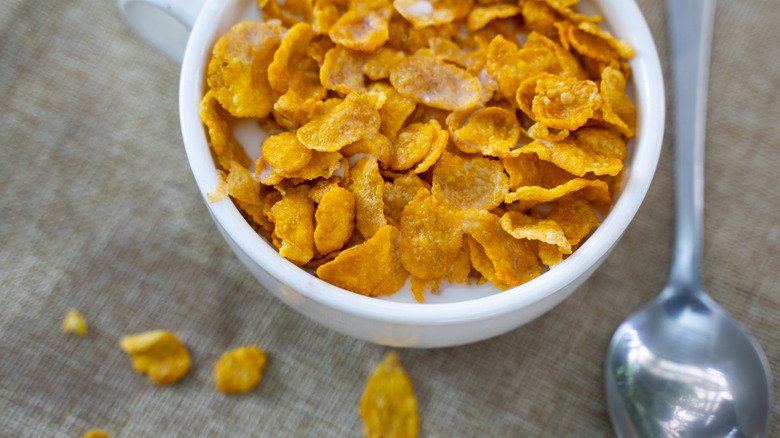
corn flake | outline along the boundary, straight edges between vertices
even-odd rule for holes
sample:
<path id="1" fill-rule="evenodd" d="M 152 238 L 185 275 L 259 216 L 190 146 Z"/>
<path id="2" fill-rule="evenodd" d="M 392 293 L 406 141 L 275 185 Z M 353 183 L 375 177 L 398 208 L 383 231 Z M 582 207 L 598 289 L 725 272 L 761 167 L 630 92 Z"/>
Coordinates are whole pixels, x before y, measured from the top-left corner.
<path id="1" fill-rule="evenodd" d="M 130 355 L 133 362 L 133 367 L 139 372 L 147 374 L 151 380 L 163 385 L 175 383 L 186 375 L 190 368 L 191 362 L 189 354 L 185 346 L 172 333 L 162 330 L 157 330 L 123 337 L 120 341 L 120 347 Z"/>
<path id="2" fill-rule="evenodd" d="M 610 123 L 620 132 L 628 138 L 633 137 L 635 133 L 636 117 L 636 111 L 634 105 L 627 96 L 625 91 L 626 87 L 626 79 L 622 72 L 618 69 L 607 67 L 602 70 L 601 76 L 600 91 L 602 99 L 602 105 L 601 107 L 604 121 Z"/>
<path id="3" fill-rule="evenodd" d="M 556 246 L 565 254 L 570 254 L 572 250 L 563 230 L 559 224 L 553 220 L 547 219 L 540 219 L 515 211 L 511 211 L 504 214 L 501 218 L 501 227 L 509 234 L 518 239 L 522 239 L 535 240 Z"/>
<path id="4" fill-rule="evenodd" d="M 511 4 L 494 4 L 496 5 L 474 7 L 469 14 L 466 23 L 468 30 L 474 32 L 483 28 L 491 21 L 498 18 L 508 18 L 520 14 L 522 10 L 519 6 Z"/>
<path id="5" fill-rule="evenodd" d="M 385 101 L 374 95 L 366 93 L 351 93 L 343 101 L 339 103 L 329 112 L 322 114 L 315 114 L 311 120 L 297 131 L 297 135 L 300 141 L 309 148 L 320 151 L 336 151 L 348 144 L 377 133 L 381 122 L 378 110 Z"/>
<path id="6" fill-rule="evenodd" d="M 393 5 L 400 15 L 413 24 L 415 28 L 419 29 L 430 26 L 449 23 L 467 16 L 473 5 L 473 0 L 430 0 L 426 1 L 412 0 L 394 0 Z"/>
<path id="7" fill-rule="evenodd" d="M 505 157 L 518 142 L 521 132 L 521 126 L 514 112 L 497 107 L 490 107 L 477 110 L 470 114 L 459 112 L 451 112 L 447 119 L 447 124 L 452 136 L 454 144 L 464 152 L 471 153 L 478 152 L 488 156 Z"/>
<path id="8" fill-rule="evenodd" d="M 419 430 L 419 416 L 417 410 L 417 402 L 410 379 L 401 365 L 397 353 L 392 352 L 385 355 L 381 362 L 373 371 L 367 382 L 360 403 L 360 414 L 364 422 L 364 435 L 368 438 L 416 438 Z"/>
<path id="9" fill-rule="evenodd" d="M 579 244 L 590 233 L 592 229 L 598 226 L 600 222 L 596 214 L 586 200 L 576 197 L 566 197 L 557 202 L 550 211 L 547 218 L 549 220 L 555 221 L 562 229 L 570 246 L 573 247 Z M 540 242 L 538 246 L 539 257 L 545 265 L 551 266 L 562 261 L 565 252 L 558 246 L 547 243 Z"/>
<path id="10" fill-rule="evenodd" d="M 341 249 L 353 234 L 355 223 L 355 199 L 349 191 L 339 186 L 334 186 L 323 195 L 319 201 L 315 213 L 316 226 L 314 230 L 314 242 L 318 252 L 323 255 Z"/>
<path id="11" fill-rule="evenodd" d="M 102 430 L 94 429 L 90 429 L 86 434 L 81 437 L 84 438 L 110 438 L 110 435 L 106 432 Z"/>
<path id="12" fill-rule="evenodd" d="M 509 204 L 517 201 L 516 208 L 522 211 L 539 204 L 550 202 L 557 200 L 564 196 L 575 192 L 592 202 L 599 211 L 606 211 L 611 203 L 611 196 L 608 185 L 604 181 L 581 178 L 575 178 L 553 188 L 548 189 L 537 186 L 530 186 L 520 187 L 506 196 L 505 202 Z"/>
<path id="13" fill-rule="evenodd" d="M 386 9 L 380 9 L 376 10 L 352 10 L 348 11 L 337 20 L 330 28 L 328 33 L 332 41 L 349 49 L 370 53 L 386 43 L 389 38 L 389 23 L 390 11 Z"/>
<path id="14" fill-rule="evenodd" d="M 389 47 L 382 47 L 381 49 L 366 57 L 362 70 L 365 75 L 372 80 L 379 80 L 389 78 L 390 72 L 393 66 L 399 61 L 405 57 L 405 54 L 401 51 L 396 50 Z"/>
<path id="15" fill-rule="evenodd" d="M 383 168 L 387 168 L 392 158 L 393 147 L 391 142 L 383 134 L 377 134 L 369 136 L 343 147 L 339 152 L 348 157 L 360 155 L 369 155 L 376 158 Z"/>
<path id="16" fill-rule="evenodd" d="M 274 90 L 280 94 L 286 93 L 289 87 L 289 83 L 295 71 L 304 70 L 309 66 L 313 66 L 314 62 L 307 52 L 310 43 L 315 34 L 310 24 L 306 23 L 298 23 L 289 30 L 282 40 L 280 45 L 274 54 L 273 60 L 268 67 L 268 79 L 271 86 Z"/>
<path id="17" fill-rule="evenodd" d="M 601 104 L 601 98 L 599 94 L 597 85 L 592 81 L 588 80 L 579 81 L 575 79 L 570 79 L 548 74 L 537 81 L 532 106 L 533 119 L 553 128 L 574 130 L 582 126 L 592 117 L 594 112 Z"/>
<path id="18" fill-rule="evenodd" d="M 207 81 L 213 95 L 228 112 L 237 117 L 252 117 L 263 118 L 269 114 L 277 96 L 269 82 L 267 70 L 281 41 L 280 34 L 284 31 L 278 22 L 241 22 L 232 27 L 229 33 L 219 39 L 213 48 L 213 54 L 208 66 Z"/>
<path id="19" fill-rule="evenodd" d="M 615 176 L 622 170 L 623 166 L 621 159 L 604 155 L 603 151 L 588 147 L 587 143 L 566 139 L 560 142 L 547 142 L 535 141 L 517 150 L 517 153 L 534 153 L 542 160 L 551 162 L 562 169 L 574 175 L 581 177 L 590 172 L 596 175 L 608 175 Z"/>
<path id="20" fill-rule="evenodd" d="M 463 69 L 433 56 L 410 56 L 401 60 L 391 69 L 390 82 L 400 94 L 423 104 L 437 108 L 448 110 L 464 110 L 472 107 L 480 101 L 481 95 L 480 83 L 478 79 Z"/>
<path id="21" fill-rule="evenodd" d="M 420 189 L 413 199 L 404 208 L 401 216 L 399 250 L 401 261 L 408 272 L 416 278 L 424 280 L 433 280 L 440 279 L 448 273 L 462 246 L 462 228 L 459 220 L 453 212 L 439 204 L 431 195 L 427 189 Z"/>
<path id="22" fill-rule="evenodd" d="M 304 185 L 286 189 L 281 200 L 275 203 L 271 209 L 271 215 L 275 224 L 274 235 L 282 242 L 279 251 L 280 255 L 297 264 L 304 264 L 314 257 L 314 204 L 308 195 L 309 187 Z"/>
<path id="23" fill-rule="evenodd" d="M 317 274 L 319 278 L 333 285 L 352 292 L 368 296 L 379 286 L 380 282 L 393 272 L 396 268 L 397 248 L 396 241 L 399 234 L 398 229 L 391 225 L 385 225 L 364 242 L 349 248 L 339 253 L 335 259 L 317 268 Z"/>
<path id="24" fill-rule="evenodd" d="M 262 378 L 262 374 L 267 361 L 264 351 L 256 346 L 252 345 L 250 346 L 243 346 L 233 350 L 224 353 L 215 365 L 213 370 L 216 388 L 220 391 L 226 394 L 235 394 L 249 391 L 258 385 Z"/>
<path id="25" fill-rule="evenodd" d="M 262 157 L 268 164 L 283 172 L 291 172 L 296 171 L 306 166 L 312 158 L 313 151 L 302 144 L 298 139 L 295 133 L 291 132 L 285 132 L 268 137 L 262 144 Z"/>
<path id="26" fill-rule="evenodd" d="M 234 117 L 221 107 L 214 95 L 211 89 L 204 97 L 200 105 L 200 112 L 201 118 L 208 132 L 211 147 L 215 154 L 220 167 L 227 169 L 231 161 L 237 162 L 244 166 L 249 166 L 251 161 L 242 146 L 233 138 L 233 127 L 237 121 Z"/>
<path id="27" fill-rule="evenodd" d="M 499 217 L 485 210 L 465 210 L 457 213 L 462 222 L 463 231 L 471 236 L 484 250 L 485 255 L 492 263 L 497 279 L 502 283 L 512 286 L 517 286 L 533 279 L 541 274 L 541 264 L 526 239 L 516 239 L 502 229 Z M 469 246 L 472 253 L 472 263 L 475 259 L 474 256 L 477 252 L 475 246 Z"/>
<path id="28" fill-rule="evenodd" d="M 430 185 L 419 177 L 417 174 L 413 173 L 397 177 L 392 181 L 385 182 L 384 192 L 383 190 L 384 214 L 396 223 L 400 223 L 402 211 L 406 206 L 415 196 L 420 189 L 426 189 L 430 190 Z"/>
<path id="29" fill-rule="evenodd" d="M 379 111 L 381 119 L 379 132 L 384 135 L 389 139 L 394 139 L 398 132 L 412 113 L 415 111 L 416 105 L 415 101 L 405 97 L 398 93 L 391 85 L 380 82 L 372 84 L 368 90 L 373 93 L 382 93 L 385 97 L 385 103 Z"/>
<path id="30" fill-rule="evenodd" d="M 357 230 L 367 239 L 374 235 L 379 229 L 387 224 L 383 211 L 383 200 L 384 180 L 379 172 L 377 159 L 373 157 L 365 157 L 358 161 L 351 170 L 348 189 L 355 199 L 356 223 Z"/>
<path id="31" fill-rule="evenodd" d="M 445 150 L 433 169 L 432 193 L 437 200 L 455 210 L 480 209 L 492 209 L 501 204 L 508 192 L 509 186 L 509 179 L 503 171 L 503 164 L 499 161 L 477 156 L 473 157 L 465 157 Z"/>
<path id="32" fill-rule="evenodd" d="M 506 290 L 512 287 L 512 286 L 500 280 L 497 275 L 495 267 L 492 261 L 488 256 L 483 246 L 470 235 L 466 235 L 464 236 L 468 249 L 469 256 L 470 258 L 469 263 L 478 273 L 482 275 L 483 279 L 488 281 L 501 290 Z"/>
<path id="33" fill-rule="evenodd" d="M 86 321 L 82 315 L 75 309 L 70 309 L 66 315 L 61 325 L 61 330 L 64 332 L 68 332 L 77 334 L 83 337 L 87 334 L 87 325 Z"/>

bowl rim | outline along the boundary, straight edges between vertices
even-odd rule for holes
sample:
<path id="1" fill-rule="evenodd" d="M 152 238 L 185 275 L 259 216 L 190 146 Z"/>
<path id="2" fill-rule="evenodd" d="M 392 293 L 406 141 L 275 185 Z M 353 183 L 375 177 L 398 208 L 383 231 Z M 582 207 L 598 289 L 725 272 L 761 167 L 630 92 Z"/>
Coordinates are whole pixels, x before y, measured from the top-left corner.
<path id="1" fill-rule="evenodd" d="M 665 97 L 663 75 L 655 43 L 642 13 L 634 0 L 592 0 L 615 36 L 626 41 L 634 47 L 636 55 L 629 61 L 632 71 L 632 79 L 628 84 L 633 87 L 637 109 L 637 136 L 633 138 L 632 165 L 627 166 L 618 198 L 598 228 L 572 255 L 540 276 L 522 285 L 488 296 L 451 303 L 402 303 L 368 297 L 341 289 L 305 272 L 279 255 L 277 251 L 254 231 L 229 199 L 209 204 L 206 194 L 215 188 L 218 176 L 198 110 L 204 91 L 205 65 L 219 29 L 234 23 L 238 17 L 219 13 L 224 2 L 220 0 L 209 0 L 204 6 L 193 28 L 182 63 L 179 92 L 180 125 L 187 158 L 203 199 L 214 220 L 250 259 L 280 283 L 289 286 L 307 299 L 346 313 L 385 322 L 426 326 L 439 326 L 486 319 L 516 311 L 541 301 L 565 289 L 603 260 L 620 238 L 636 214 L 648 191 L 660 156 L 665 122 Z"/>

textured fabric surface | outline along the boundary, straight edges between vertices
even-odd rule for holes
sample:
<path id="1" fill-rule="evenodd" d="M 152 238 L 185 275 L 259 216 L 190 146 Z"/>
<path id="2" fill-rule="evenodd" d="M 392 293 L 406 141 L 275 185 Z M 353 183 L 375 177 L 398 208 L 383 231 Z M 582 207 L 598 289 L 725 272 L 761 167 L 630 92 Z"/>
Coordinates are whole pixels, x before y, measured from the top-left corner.
<path id="1" fill-rule="evenodd" d="M 90 428 L 105 428 L 115 437 L 189 436 L 358 437 L 363 426 L 356 409 L 366 377 L 387 349 L 345 337 L 305 319 L 265 292 L 240 264 L 218 234 L 198 194 L 181 143 L 177 113 L 178 66 L 145 44 L 122 21 L 114 1 L 2 0 L 0 8 L 0 197 L 0 432 L 3 437 L 77 437 Z M 482 436 L 575 437 L 614 437 L 605 406 L 602 374 L 603 358 L 611 333 L 629 313 L 653 297 L 665 284 L 671 255 L 673 177 L 670 141 L 668 135 L 655 179 L 640 212 L 609 259 L 573 296 L 544 316 L 515 331 L 481 343 L 446 349 L 401 351 L 401 359 L 417 389 L 422 437 Z M 712 61 L 707 152 L 703 276 L 705 289 L 755 334 L 775 371 L 775 388 L 780 387 L 780 271 L 776 257 L 780 251 L 780 177 L 780 34 L 776 33 L 780 4 L 775 0 L 719 1 Z M 193 370 L 179 384 L 157 387 L 131 369 L 129 359 L 116 343 L 124 334 L 164 327 L 178 334 L 193 355 Z M 229 398 L 215 391 L 210 370 L 223 350 L 254 342 L 266 349 L 270 360 L 258 390 Z M 639 0 L 667 68 L 663 3 L 658 0 Z M 60 333 L 60 321 L 71 306 L 79 309 L 90 323 L 86 338 Z M 780 436 L 777 402 L 772 436 Z"/>

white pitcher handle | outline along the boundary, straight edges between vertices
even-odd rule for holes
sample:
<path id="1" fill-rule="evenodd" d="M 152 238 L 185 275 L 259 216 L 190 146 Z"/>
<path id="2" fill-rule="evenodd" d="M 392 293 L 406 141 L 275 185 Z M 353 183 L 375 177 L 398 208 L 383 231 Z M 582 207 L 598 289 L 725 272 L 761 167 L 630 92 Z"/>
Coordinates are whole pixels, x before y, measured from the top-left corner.
<path id="1" fill-rule="evenodd" d="M 173 60 L 181 63 L 189 34 L 205 0 L 118 0 L 118 5 L 126 20 L 138 34 Z"/>

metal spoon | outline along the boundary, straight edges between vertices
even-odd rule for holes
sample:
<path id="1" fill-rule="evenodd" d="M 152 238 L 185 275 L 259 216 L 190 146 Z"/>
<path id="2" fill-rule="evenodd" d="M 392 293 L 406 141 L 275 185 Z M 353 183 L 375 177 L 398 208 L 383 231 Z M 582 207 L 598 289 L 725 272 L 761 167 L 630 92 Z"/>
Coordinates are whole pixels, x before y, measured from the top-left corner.
<path id="1" fill-rule="evenodd" d="M 708 72 L 715 6 L 715 0 L 665 0 L 673 75 L 676 164 L 676 234 L 674 260 L 668 283 L 657 298 L 629 317 L 616 331 L 610 343 L 605 362 L 605 385 L 609 411 L 614 429 L 619 437 L 766 437 L 769 432 L 772 403 L 771 373 L 764 352 L 752 336 L 701 289 L 699 277 L 703 207 L 703 160 Z"/>

